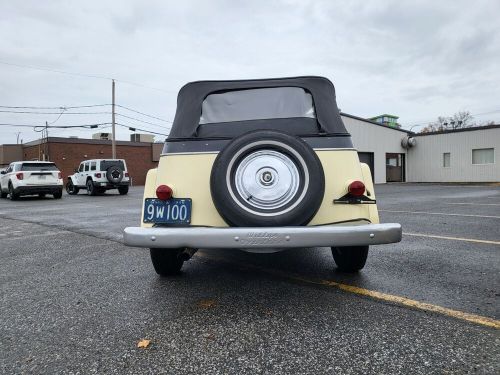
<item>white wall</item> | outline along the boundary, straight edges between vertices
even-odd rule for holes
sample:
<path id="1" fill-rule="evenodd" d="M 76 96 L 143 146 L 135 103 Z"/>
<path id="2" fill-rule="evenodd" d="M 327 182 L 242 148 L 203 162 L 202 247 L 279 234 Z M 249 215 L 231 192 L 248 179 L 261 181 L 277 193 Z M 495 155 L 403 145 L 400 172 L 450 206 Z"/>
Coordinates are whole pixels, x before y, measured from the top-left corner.
<path id="1" fill-rule="evenodd" d="M 345 116 L 341 117 L 348 131 L 351 135 L 354 146 L 359 152 L 374 152 L 375 183 L 386 183 L 386 153 L 406 153 L 406 150 L 401 147 L 401 140 L 406 137 L 406 133 L 398 130 L 389 128 L 368 122 Z"/>
<path id="2" fill-rule="evenodd" d="M 407 182 L 500 182 L 500 128 L 496 128 L 485 128 L 477 130 L 419 136 L 415 137 L 418 144 L 407 153 Z M 472 165 L 472 150 L 480 148 L 494 148 L 495 158 L 495 164 Z M 450 168 L 443 167 L 443 155 L 446 151 L 450 153 Z"/>

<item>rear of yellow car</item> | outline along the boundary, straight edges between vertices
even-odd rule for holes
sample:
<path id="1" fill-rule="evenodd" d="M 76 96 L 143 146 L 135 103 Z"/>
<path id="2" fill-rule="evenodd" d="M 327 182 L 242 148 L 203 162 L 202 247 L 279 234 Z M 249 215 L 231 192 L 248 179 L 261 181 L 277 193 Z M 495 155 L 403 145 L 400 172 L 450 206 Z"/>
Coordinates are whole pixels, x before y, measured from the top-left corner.
<path id="1" fill-rule="evenodd" d="M 370 245 L 397 242 L 402 238 L 400 224 L 379 224 L 374 188 L 368 166 L 359 162 L 358 156 L 342 123 L 335 104 L 333 86 L 328 80 L 316 77 L 300 77 L 289 79 L 247 81 L 201 82 L 188 85 L 179 93 L 178 108 L 173 127 L 157 169 L 149 171 L 145 188 L 141 227 L 125 228 L 125 243 L 132 246 L 149 247 L 154 267 L 161 276 L 178 272 L 184 262 L 198 249 L 234 248 L 252 252 L 273 252 L 287 249 L 326 246 L 330 247 L 337 266 L 345 271 L 357 271 L 364 266 Z"/>

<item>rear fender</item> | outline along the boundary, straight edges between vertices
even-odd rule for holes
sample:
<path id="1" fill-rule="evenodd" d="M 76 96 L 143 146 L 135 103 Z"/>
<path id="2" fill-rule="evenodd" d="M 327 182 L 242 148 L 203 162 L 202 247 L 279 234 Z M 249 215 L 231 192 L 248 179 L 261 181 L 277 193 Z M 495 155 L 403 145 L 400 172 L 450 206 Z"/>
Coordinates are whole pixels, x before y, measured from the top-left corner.
<path id="1" fill-rule="evenodd" d="M 77 186 L 77 181 L 75 177 L 73 176 L 75 175 L 71 175 L 67 176 L 68 183 L 70 180 L 74 186 Z"/>
<path id="2" fill-rule="evenodd" d="M 369 166 L 365 163 L 361 163 L 361 169 L 363 177 L 363 180 L 365 187 L 370 199 L 376 199 L 375 195 L 374 186 L 371 173 Z M 368 207 L 370 218 L 371 223 L 376 224 L 380 222 L 379 219 L 378 210 L 376 204 L 365 205 Z"/>
<path id="3" fill-rule="evenodd" d="M 156 196 L 157 178 L 157 174 L 158 168 L 153 168 L 155 169 L 150 169 L 147 174 L 146 179 L 144 190 L 143 201 L 147 198 L 157 197 Z M 152 224 L 144 223 L 143 224 L 144 210 L 144 204 L 143 204 L 141 210 L 141 217 L 140 219 L 142 228 L 143 227 L 152 227 Z"/>

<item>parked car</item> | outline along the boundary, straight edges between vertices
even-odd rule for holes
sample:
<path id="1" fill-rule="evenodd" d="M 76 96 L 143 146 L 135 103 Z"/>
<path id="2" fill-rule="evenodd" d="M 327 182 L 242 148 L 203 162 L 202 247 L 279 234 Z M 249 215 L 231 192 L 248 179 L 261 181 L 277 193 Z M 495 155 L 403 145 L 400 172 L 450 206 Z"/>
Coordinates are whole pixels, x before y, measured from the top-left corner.
<path id="1" fill-rule="evenodd" d="M 11 200 L 17 200 L 20 196 L 33 195 L 38 195 L 43 198 L 46 194 L 52 194 L 54 198 L 59 199 L 62 197 L 63 183 L 62 174 L 53 162 L 37 161 L 20 161 L 11 163 L 7 169 L 1 172 L 0 179 L 1 198 L 5 198 L 9 196 Z"/>
<path id="2" fill-rule="evenodd" d="M 130 246 L 149 248 L 153 265 L 158 274 L 167 275 L 179 272 L 182 265 L 197 249 L 236 248 L 251 252 L 275 252 L 290 248 L 331 247 L 333 257 L 339 269 L 350 272 L 358 271 L 365 265 L 370 245 L 399 242 L 401 238 L 401 225 L 396 223 L 380 224 L 369 166 L 361 162 L 341 119 L 336 103 L 334 86 L 328 79 L 320 77 L 297 77 L 293 78 L 235 81 L 201 81 L 187 84 L 179 91 L 176 115 L 157 168 L 149 170 L 147 174 L 140 227 L 127 227 L 124 232 L 125 243 Z"/>
<path id="3" fill-rule="evenodd" d="M 69 195 L 77 195 L 80 189 L 86 189 L 88 195 L 94 195 L 103 193 L 107 190 L 118 189 L 120 195 L 124 195 L 128 193 L 130 183 L 130 179 L 125 160 L 123 159 L 95 159 L 81 162 L 78 169 L 75 169 L 75 173 L 67 177 L 66 190 Z"/>

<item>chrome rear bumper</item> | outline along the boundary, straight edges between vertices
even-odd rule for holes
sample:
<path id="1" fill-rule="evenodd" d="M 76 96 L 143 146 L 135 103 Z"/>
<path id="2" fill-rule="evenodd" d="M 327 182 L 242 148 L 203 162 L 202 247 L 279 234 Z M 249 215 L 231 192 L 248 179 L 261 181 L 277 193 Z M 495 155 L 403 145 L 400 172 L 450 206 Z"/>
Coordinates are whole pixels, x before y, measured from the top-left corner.
<path id="1" fill-rule="evenodd" d="M 357 246 L 393 243 L 401 241 L 402 232 L 401 225 L 396 223 L 385 223 L 383 224 L 345 225 L 325 226 L 285 227 L 230 227 L 226 228 L 216 227 L 157 227 L 151 228 L 129 227 L 124 230 L 124 241 L 127 246 L 154 248 L 180 248 L 184 247 L 208 249 L 213 248 L 239 248 L 243 249 L 260 248 L 290 248 L 336 246 Z"/>

